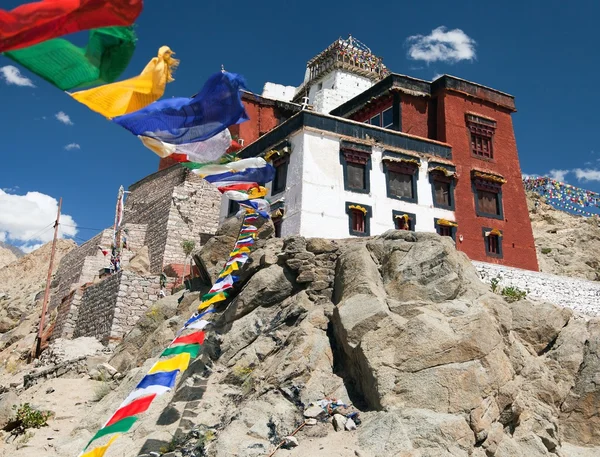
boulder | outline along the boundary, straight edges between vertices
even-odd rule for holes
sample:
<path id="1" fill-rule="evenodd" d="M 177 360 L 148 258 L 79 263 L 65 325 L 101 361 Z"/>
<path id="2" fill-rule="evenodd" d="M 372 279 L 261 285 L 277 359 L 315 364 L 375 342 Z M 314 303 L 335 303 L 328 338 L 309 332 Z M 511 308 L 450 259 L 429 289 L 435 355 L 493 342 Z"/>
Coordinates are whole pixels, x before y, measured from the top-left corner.
<path id="1" fill-rule="evenodd" d="M 14 405 L 18 406 L 20 403 L 18 396 L 12 391 L 8 391 L 0 395 L 0 429 L 6 426 L 14 415 L 15 411 L 13 408 Z"/>

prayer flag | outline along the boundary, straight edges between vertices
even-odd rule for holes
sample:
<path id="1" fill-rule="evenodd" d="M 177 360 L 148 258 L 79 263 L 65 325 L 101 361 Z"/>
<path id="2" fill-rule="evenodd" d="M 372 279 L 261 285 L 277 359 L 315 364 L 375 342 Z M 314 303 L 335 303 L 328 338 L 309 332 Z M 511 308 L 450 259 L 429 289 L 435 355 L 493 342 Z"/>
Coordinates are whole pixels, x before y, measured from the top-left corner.
<path id="1" fill-rule="evenodd" d="M 9 11 L 0 9 L 0 52 L 4 52 L 27 47 L 65 35 L 95 28 L 117 26 L 131 26 L 142 11 L 143 4 L 142 0 L 46 0 L 24 4 Z"/>
<path id="2" fill-rule="evenodd" d="M 250 199 L 260 198 L 267 195 L 268 191 L 264 186 L 258 186 L 253 188 L 248 191 L 234 191 L 232 190 L 223 192 L 223 195 L 231 200 L 238 201 L 242 201 Z"/>
<path id="3" fill-rule="evenodd" d="M 239 270 L 237 263 L 231 263 L 233 264 L 227 266 L 218 276 L 219 278 L 223 278 L 229 275 L 235 271 Z M 244 247 L 243 249 L 249 249 L 245 247 Z"/>
<path id="4" fill-rule="evenodd" d="M 169 372 L 161 372 L 153 374 L 148 374 L 140 381 L 136 387 L 136 389 L 141 389 L 157 385 L 164 386 L 170 388 L 174 387 L 177 374 L 177 371 L 173 371 Z"/>
<path id="5" fill-rule="evenodd" d="M 205 332 L 201 331 L 198 331 L 185 336 L 176 338 L 170 345 L 171 346 L 193 344 L 203 344 L 205 337 Z"/>
<path id="6" fill-rule="evenodd" d="M 142 389 L 137 389 L 130 393 L 128 397 L 122 402 L 121 406 L 127 405 L 137 398 L 148 396 L 153 394 L 157 396 L 162 395 L 167 392 L 171 390 L 171 388 L 166 386 L 158 385 L 152 385 Z M 175 374 L 178 372 L 174 372 Z"/>
<path id="7" fill-rule="evenodd" d="M 214 284 L 212 288 L 211 287 L 211 291 L 219 292 L 233 287 L 233 278 L 229 275 L 225 277 L 224 277 Z"/>
<path id="8" fill-rule="evenodd" d="M 173 81 L 172 73 L 180 62 L 172 57 L 173 53 L 168 46 L 163 46 L 158 50 L 158 55 L 149 62 L 140 75 L 129 79 L 70 94 L 75 99 L 92 110 L 97 112 L 108 118 L 114 117 L 139 110 L 161 97 L 164 93 L 166 84 Z"/>
<path id="9" fill-rule="evenodd" d="M 217 189 L 222 193 L 223 193 L 227 191 L 235 191 L 233 190 L 242 191 L 248 191 L 253 188 L 255 187 L 259 187 L 259 183 L 239 183 L 237 184 L 233 184 L 220 187 Z"/>
<path id="10" fill-rule="evenodd" d="M 79 47 L 64 39 L 58 38 L 29 47 L 23 49 L 6 52 L 5 55 L 52 84 L 62 90 L 69 90 L 80 87 L 111 83 L 115 81 L 127 67 L 135 51 L 136 37 L 132 27 L 108 27 L 90 31 L 87 47 Z"/>
<path id="11" fill-rule="evenodd" d="M 191 359 L 195 359 L 198 355 L 201 347 L 199 344 L 188 344 L 186 345 L 176 346 L 165 349 L 161 355 L 161 357 L 172 355 L 175 355 L 183 353 L 189 353 L 191 358 Z"/>
<path id="12" fill-rule="evenodd" d="M 203 176 L 203 169 L 199 169 L 200 173 L 197 173 L 207 181 L 213 184 L 217 187 L 222 187 L 231 182 L 257 182 L 266 183 L 272 181 L 275 175 L 275 170 L 273 166 L 269 164 L 265 164 L 263 167 L 249 168 L 239 172 L 227 172 L 219 174 L 207 176 Z"/>
<path id="13" fill-rule="evenodd" d="M 236 246 L 236 247 L 243 246 L 249 246 L 254 244 L 254 240 L 253 238 L 250 238 L 246 239 L 241 239 L 237 241 Z"/>
<path id="14" fill-rule="evenodd" d="M 205 308 L 210 305 L 223 301 L 227 299 L 227 295 L 221 291 L 218 294 L 206 300 L 201 303 L 204 307 Z"/>
<path id="15" fill-rule="evenodd" d="M 240 90 L 245 88 L 245 82 L 240 75 L 227 72 L 218 72 L 209 78 L 199 93 L 191 98 L 172 98 L 159 101 L 135 112 L 115 118 L 113 121 L 130 131 L 135 135 L 147 136 L 171 144 L 193 143 L 206 140 L 221 132 L 229 126 L 244 121 L 248 119 L 241 98 Z"/>
<path id="16" fill-rule="evenodd" d="M 105 454 L 107 450 L 112 444 L 120 435 L 121 434 L 116 434 L 118 435 L 113 436 L 105 445 L 97 447 L 91 450 L 86 453 L 80 455 L 80 457 L 103 457 Z"/>
<path id="17" fill-rule="evenodd" d="M 252 158 L 244 159 L 223 164 L 214 164 L 208 165 L 196 173 L 202 177 L 218 175 L 226 173 L 236 173 L 244 171 L 250 168 L 261 168 L 266 166 L 267 162 L 262 158 L 258 157 L 259 158 Z M 218 187 L 225 187 L 239 184 L 243 185 L 248 184 L 253 184 L 257 186 L 259 184 L 246 181 L 240 181 L 240 183 L 229 182 Z M 240 189 L 231 189 L 234 190 L 242 190 Z"/>
<path id="18" fill-rule="evenodd" d="M 97 432 L 87 444 L 84 450 L 94 441 L 104 436 L 109 435 L 115 433 L 124 433 L 130 430 L 133 425 L 138 419 L 137 417 L 127 417 L 107 427 L 104 427 Z"/>
<path id="19" fill-rule="evenodd" d="M 176 334 L 176 336 L 178 336 L 185 331 L 188 330 L 194 329 L 199 330 L 203 330 L 210 322 L 205 320 L 199 319 L 201 320 L 195 320 L 192 322 L 181 328 Z"/>
<path id="20" fill-rule="evenodd" d="M 187 161 L 200 164 L 213 162 L 219 159 L 225 154 L 231 143 L 231 136 L 229 130 L 227 129 L 206 140 L 191 143 L 179 144 L 171 144 L 146 136 L 138 136 L 144 145 L 156 153 L 159 157 L 163 158 L 171 156 L 177 153 L 185 155 Z"/>
<path id="21" fill-rule="evenodd" d="M 181 372 L 185 371 L 189 365 L 190 359 L 190 355 L 185 353 L 176 356 L 172 358 L 156 362 L 149 371 L 149 374 L 160 372 L 169 372 L 177 370 Z"/>
<path id="22" fill-rule="evenodd" d="M 244 247 L 237 248 L 233 250 L 230 254 L 231 257 L 233 257 L 239 254 L 243 253 L 247 253 L 251 252 L 249 248 L 244 246 Z"/>
<path id="23" fill-rule="evenodd" d="M 118 409 L 109 420 L 104 427 L 108 427 L 116 423 L 125 418 L 129 417 L 145 412 L 150 406 L 150 405 L 156 396 L 156 393 L 148 396 L 137 399 L 130 403 Z"/>
<path id="24" fill-rule="evenodd" d="M 201 299 L 203 301 L 209 300 L 211 298 L 222 293 L 223 292 L 210 292 L 202 296 Z M 225 295 L 227 294 L 225 293 L 224 293 Z"/>
<path id="25" fill-rule="evenodd" d="M 191 328 L 191 325 L 204 317 L 205 315 L 210 314 L 216 312 L 216 308 L 210 308 L 208 309 L 207 309 L 201 313 L 196 312 L 184 325 L 184 328 Z"/>

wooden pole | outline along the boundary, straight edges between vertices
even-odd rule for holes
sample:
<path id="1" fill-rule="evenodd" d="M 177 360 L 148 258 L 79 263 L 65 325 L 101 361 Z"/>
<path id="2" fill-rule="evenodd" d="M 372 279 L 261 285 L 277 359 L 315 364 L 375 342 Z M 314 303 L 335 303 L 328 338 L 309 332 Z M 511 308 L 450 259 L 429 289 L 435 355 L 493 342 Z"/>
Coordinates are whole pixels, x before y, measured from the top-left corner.
<path id="1" fill-rule="evenodd" d="M 51 249 L 51 253 L 47 277 L 42 309 L 35 353 L 35 357 L 39 356 L 41 352 L 43 333 L 45 320 L 45 316 L 47 311 L 48 302 L 53 265 L 60 218 L 62 203 L 62 199 L 60 197 L 58 207 L 57 216 L 54 227 L 54 235 Z"/>

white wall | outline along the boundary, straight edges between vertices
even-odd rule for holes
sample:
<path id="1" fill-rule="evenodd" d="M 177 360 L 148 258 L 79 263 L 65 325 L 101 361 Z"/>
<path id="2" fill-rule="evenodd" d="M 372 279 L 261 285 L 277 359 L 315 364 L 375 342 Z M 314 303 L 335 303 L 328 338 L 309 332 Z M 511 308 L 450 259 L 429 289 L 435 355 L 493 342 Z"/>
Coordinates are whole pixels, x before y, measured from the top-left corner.
<path id="1" fill-rule="evenodd" d="M 433 196 L 427 173 L 428 163 L 422 159 L 417 182 L 418 204 L 387 198 L 386 180 L 382 162 L 382 148 L 374 147 L 371 155 L 370 194 L 357 193 L 344 190 L 343 168 L 340 162 L 339 147 L 340 141 L 338 137 L 330 134 L 305 131 L 302 151 L 296 148 L 292 155 L 302 153 L 304 162 L 302 196 L 302 222 L 299 234 L 308 237 L 343 238 L 349 237 L 349 226 L 345 203 L 352 202 L 371 206 L 373 215 L 370 221 L 370 235 L 378 235 L 394 227 L 392 215 L 393 210 L 409 212 L 416 215 L 416 231 L 435 232 L 434 218 L 443 218 L 454 221 L 454 212 L 433 207 Z"/>
<path id="2" fill-rule="evenodd" d="M 269 99 L 280 100 L 290 102 L 293 98 L 297 87 L 291 86 L 285 86 L 280 84 L 276 84 L 271 82 L 266 82 L 263 88 L 262 96 Z"/>
<path id="3" fill-rule="evenodd" d="M 561 307 L 567 307 L 584 314 L 592 316 L 600 316 L 600 282 L 588 281 L 570 277 L 559 276 L 508 267 L 499 265 L 472 261 L 483 281 L 489 284 L 496 277 L 500 278 L 499 287 L 511 286 L 528 291 L 528 297 L 547 301 Z"/>
<path id="4" fill-rule="evenodd" d="M 373 85 L 373 81 L 368 78 L 346 71 L 340 70 L 334 70 L 334 71 L 311 83 L 309 90 L 309 103 L 313 105 L 315 111 L 323 113 L 328 113 L 335 108 L 368 89 Z M 319 84 L 323 84 L 321 90 L 318 89 Z"/>

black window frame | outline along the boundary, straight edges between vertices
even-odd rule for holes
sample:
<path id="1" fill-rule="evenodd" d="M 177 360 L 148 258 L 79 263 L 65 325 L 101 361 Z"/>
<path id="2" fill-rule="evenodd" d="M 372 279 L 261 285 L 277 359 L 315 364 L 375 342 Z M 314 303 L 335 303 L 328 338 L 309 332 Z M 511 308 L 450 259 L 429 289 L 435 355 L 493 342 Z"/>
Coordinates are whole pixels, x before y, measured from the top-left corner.
<path id="1" fill-rule="evenodd" d="M 471 156 L 486 161 L 495 161 L 495 151 L 494 138 L 497 126 L 497 121 L 473 114 L 466 113 L 466 122 L 469 139 L 469 147 L 471 151 Z M 473 147 L 473 138 L 475 138 L 475 144 L 477 144 L 476 138 L 480 138 L 483 141 L 489 142 L 488 155 L 486 155 L 483 151 L 479 152 L 477 146 Z"/>
<path id="2" fill-rule="evenodd" d="M 441 236 L 446 236 L 440 234 L 438 229 L 440 228 L 438 227 L 446 227 L 451 230 L 450 231 L 451 235 L 450 237 L 456 242 L 456 231 L 457 227 L 455 226 L 448 226 L 439 224 L 438 221 L 442 218 L 434 218 L 434 226 L 437 234 Z"/>
<path id="3" fill-rule="evenodd" d="M 409 231 L 415 232 L 416 220 L 416 214 L 398 210 L 392 210 L 392 217 L 394 225 L 395 230 L 404 230 L 398 228 L 396 222 L 399 218 L 405 214 L 409 216 L 409 219 L 411 222 Z"/>
<path id="4" fill-rule="evenodd" d="M 394 108 L 395 107 L 391 106 L 382 111 L 381 114 L 381 127 L 386 128 L 388 128 L 393 127 L 394 123 L 394 112 L 393 114 Z M 391 120 L 389 124 L 385 125 L 385 121 L 384 120 L 386 111 L 387 112 L 389 112 L 391 116 Z"/>
<path id="5" fill-rule="evenodd" d="M 368 205 L 363 204 L 354 202 L 345 202 L 345 211 L 348 217 L 348 221 L 349 233 L 352 236 L 356 236 L 361 237 L 370 236 L 370 220 L 372 216 L 372 207 Z M 358 232 L 353 230 L 352 217 L 353 211 L 361 211 L 357 209 L 349 208 L 352 206 L 359 206 L 364 208 L 368 211 L 364 215 L 364 222 L 365 232 Z"/>
<path id="6" fill-rule="evenodd" d="M 388 198 L 413 203 L 418 203 L 417 183 L 419 171 L 419 165 L 406 164 L 402 162 L 397 162 L 386 160 L 384 156 L 383 164 L 386 181 L 386 193 Z M 411 176 L 411 185 L 413 197 L 404 197 L 393 194 L 390 185 L 390 172 Z"/>
<path id="7" fill-rule="evenodd" d="M 446 176 L 443 172 L 439 171 L 429 171 L 429 177 L 432 193 L 433 207 L 443 209 L 454 211 L 455 209 L 455 191 L 456 181 L 453 176 Z M 436 196 L 435 181 L 447 183 L 449 184 L 449 193 L 450 205 L 439 204 L 436 200 Z"/>
<path id="8" fill-rule="evenodd" d="M 234 200 L 228 199 L 228 208 L 227 217 L 230 217 L 234 215 L 239 211 L 240 207 L 239 202 L 238 202 Z"/>
<path id="9" fill-rule="evenodd" d="M 349 192 L 366 194 L 370 194 L 370 174 L 372 161 L 371 158 L 370 146 L 369 151 L 356 149 L 351 147 L 341 146 L 340 149 L 340 160 L 343 170 L 344 190 Z M 362 189 L 351 187 L 350 188 L 348 176 L 348 164 L 350 163 L 364 166 L 364 188 Z"/>
<path id="10" fill-rule="evenodd" d="M 502 195 L 502 185 L 498 183 L 479 178 L 474 178 L 472 181 L 472 188 L 476 213 L 477 217 L 483 217 L 501 220 L 504 220 L 504 215 Z M 484 213 L 479 206 L 479 191 L 482 191 L 496 194 L 497 203 L 499 214 Z"/>
<path id="11" fill-rule="evenodd" d="M 482 235 L 483 237 L 486 256 L 494 258 L 503 259 L 503 245 L 502 241 L 503 237 L 503 231 L 499 230 L 500 235 L 496 235 L 498 240 L 498 253 L 494 253 L 490 252 L 489 247 L 489 236 L 486 236 L 486 232 L 490 232 L 495 229 L 487 227 L 482 227 Z"/>
<path id="12" fill-rule="evenodd" d="M 290 159 L 290 155 L 286 154 L 283 156 L 273 160 L 272 164 L 275 169 L 275 175 L 272 182 L 271 195 L 275 195 L 285 191 L 287 187 L 287 176 Z M 279 173 L 284 173 L 283 187 L 275 187 L 278 180 Z"/>

